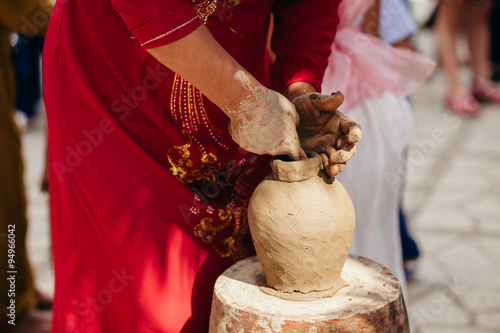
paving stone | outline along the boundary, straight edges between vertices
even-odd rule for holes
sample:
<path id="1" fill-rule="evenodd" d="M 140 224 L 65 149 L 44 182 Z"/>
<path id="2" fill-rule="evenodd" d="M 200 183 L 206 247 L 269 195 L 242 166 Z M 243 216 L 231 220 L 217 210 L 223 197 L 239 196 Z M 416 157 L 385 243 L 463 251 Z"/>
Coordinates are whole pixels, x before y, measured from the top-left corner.
<path id="1" fill-rule="evenodd" d="M 437 328 L 428 328 L 423 331 L 415 332 L 418 333 L 498 333 L 498 331 L 488 330 L 483 328 L 477 327 L 465 328 L 461 327 L 447 328 L 440 327 L 440 328 L 435 327 Z"/>
<path id="2" fill-rule="evenodd" d="M 484 192 L 487 191 L 490 184 L 485 181 L 480 182 L 475 182 L 467 186 L 467 192 L 462 189 L 466 186 L 457 183 L 446 185 L 442 182 L 437 183 L 438 188 L 428 195 L 426 197 L 425 208 L 439 210 L 437 211 L 444 210 L 462 208 L 472 200 L 479 196 L 483 196 Z M 433 208 L 429 208 L 426 206 L 433 206 Z"/>
<path id="3" fill-rule="evenodd" d="M 414 149 L 410 148 L 408 154 L 404 157 L 403 162 L 405 165 L 405 169 L 406 173 L 404 174 L 405 180 L 410 181 L 414 181 L 414 178 L 424 177 L 426 178 L 419 181 L 426 182 L 428 179 L 428 175 L 432 173 L 434 169 L 436 164 L 439 163 L 439 156 L 433 152 L 429 154 L 427 151 L 420 149 Z"/>
<path id="4" fill-rule="evenodd" d="M 442 230 L 456 232 L 473 232 L 473 224 L 471 219 L 457 211 L 450 210 L 446 211 L 440 211 L 425 209 L 414 219 L 412 220 L 412 224 L 416 230 Z"/>
<path id="5" fill-rule="evenodd" d="M 462 154 L 457 154 L 450 162 L 450 164 L 447 169 L 447 173 L 464 172 L 462 171 L 468 172 L 464 175 L 469 175 L 473 173 L 477 173 L 482 177 L 486 176 L 481 172 L 490 170 L 490 165 L 492 157 L 488 155 L 481 153 L 472 154 L 468 151 Z"/>
<path id="6" fill-rule="evenodd" d="M 493 261 L 493 266 L 496 267 L 499 277 L 500 275 L 500 237 L 496 236 L 486 236 L 484 237 L 476 238 L 478 245 L 483 253 L 491 257 Z M 500 221 L 498 224 L 500 225 Z"/>
<path id="7" fill-rule="evenodd" d="M 411 184 L 409 179 L 406 184 L 406 190 L 404 194 L 403 200 L 403 204 L 406 210 L 411 210 L 415 208 L 417 203 L 421 202 L 423 200 L 428 196 L 425 190 L 421 188 L 422 182 L 420 181 L 415 181 L 415 177 L 413 176 Z"/>
<path id="8" fill-rule="evenodd" d="M 433 253 L 423 250 L 421 254 L 411 279 L 410 278 L 410 283 L 413 283 L 414 287 L 412 290 L 415 294 L 416 290 L 418 284 L 423 284 L 423 281 L 432 281 L 437 282 L 446 280 L 447 276 L 446 271 L 442 269 L 441 265 L 432 260 Z M 418 243 L 422 245 L 422 242 Z"/>
<path id="9" fill-rule="evenodd" d="M 477 316 L 477 320 L 478 324 L 486 328 L 494 328 L 496 332 L 500 332 L 500 312 L 498 311 L 494 313 L 486 313 L 478 314 Z"/>
<path id="10" fill-rule="evenodd" d="M 480 170 L 476 170 L 472 167 L 467 167 L 455 166 L 451 164 L 447 170 L 438 180 L 438 184 L 435 186 L 442 186 L 441 190 L 448 189 L 450 186 L 449 190 L 456 189 L 457 194 L 462 194 L 462 197 L 466 197 L 470 192 L 470 187 L 473 190 L 479 187 L 487 189 L 489 186 L 490 180 L 486 177 L 484 172 L 480 172 Z"/>
<path id="11" fill-rule="evenodd" d="M 413 325 L 419 329 L 424 329 L 436 324 L 443 325 L 467 325 L 471 322 L 472 318 L 465 310 L 460 308 L 455 302 L 454 295 L 446 287 L 440 290 L 437 290 L 423 299 L 421 299 L 408 305 L 408 314 L 411 319 Z"/>
<path id="12" fill-rule="evenodd" d="M 476 201 L 468 204 L 466 210 L 476 217 L 481 221 L 487 220 L 488 221 L 498 221 L 500 224 L 500 199 L 496 197 L 490 196 L 484 196 L 486 197 L 476 198 Z"/>
<path id="13" fill-rule="evenodd" d="M 435 257 L 434 254 L 439 253 L 448 248 L 454 244 L 461 239 L 461 235 L 454 232 L 442 232 L 438 233 L 431 231 L 424 231 L 418 230 L 415 234 L 418 241 L 419 247 L 423 253 L 428 257 Z M 413 226 L 413 221 L 409 221 L 412 223 L 411 225 Z"/>
<path id="14" fill-rule="evenodd" d="M 461 298 L 465 307 L 471 312 L 478 314 L 492 312 L 500 308 L 500 286 L 497 291 L 492 288 L 484 288 L 480 285 L 477 285 L 470 288 L 478 288 L 475 290 L 467 290 L 462 293 Z"/>
<path id="15" fill-rule="evenodd" d="M 449 249 L 445 250 L 441 253 L 435 253 L 435 258 L 442 264 L 444 269 L 448 272 L 448 276 L 453 276 L 458 280 L 459 284 L 464 286 L 463 290 L 469 290 L 477 284 L 486 286 L 486 288 L 491 287 L 496 287 L 500 286 L 499 272 L 497 260 L 485 255 L 482 250 L 463 239 L 454 246 Z"/>
<path id="16" fill-rule="evenodd" d="M 477 227 L 480 232 L 487 235 L 495 235 L 500 236 L 500 222 L 493 220 L 489 221 L 481 221 Z"/>
<path id="17" fill-rule="evenodd" d="M 498 110 L 489 110 L 484 112 L 482 119 L 476 119 L 475 121 L 477 125 L 467 138 L 464 145 L 464 149 L 468 150 L 485 151 L 492 151 L 493 154 L 498 152 L 498 128 L 494 125 L 500 123 L 500 117 L 498 117 Z"/>
<path id="18" fill-rule="evenodd" d="M 500 168 L 487 168 L 489 169 L 487 172 L 489 177 L 494 180 L 499 181 L 500 181 Z M 492 162 L 491 163 L 497 164 L 500 163 L 500 158 L 490 161 Z"/>

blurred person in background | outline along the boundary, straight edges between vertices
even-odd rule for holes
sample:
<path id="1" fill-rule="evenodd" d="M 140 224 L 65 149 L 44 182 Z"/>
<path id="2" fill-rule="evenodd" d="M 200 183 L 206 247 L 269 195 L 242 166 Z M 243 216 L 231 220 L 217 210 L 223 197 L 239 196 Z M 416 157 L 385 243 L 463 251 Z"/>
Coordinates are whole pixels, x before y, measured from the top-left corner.
<path id="1" fill-rule="evenodd" d="M 465 116 L 472 116 L 477 115 L 480 109 L 479 101 L 488 101 L 500 104 L 500 88 L 490 80 L 491 70 L 489 58 L 489 50 L 490 42 L 488 21 L 492 3 L 490 0 L 442 0 L 438 8 L 435 25 L 441 64 L 447 79 L 447 92 L 444 99 L 446 106 L 453 112 Z M 462 81 L 459 74 L 460 64 L 457 55 L 456 41 L 458 30 L 464 24 L 467 37 L 470 60 L 470 65 L 472 72 L 472 82 L 468 85 Z"/>
<path id="2" fill-rule="evenodd" d="M 407 0 L 380 0 L 380 12 L 379 37 L 386 42 L 394 46 L 412 49 L 411 38 L 418 32 L 418 27 L 414 21 L 408 4 Z"/>
<path id="3" fill-rule="evenodd" d="M 500 1 L 494 1 L 493 8 L 491 13 L 489 22 L 491 34 L 490 38 L 491 44 L 491 52 L 490 57 L 492 64 L 493 73 L 492 74 L 492 80 L 498 84 L 500 81 Z"/>
<path id="4" fill-rule="evenodd" d="M 386 42 L 396 47 L 400 47 L 408 49 L 413 49 L 411 39 L 418 32 L 418 27 L 413 18 L 407 0 L 380 0 L 380 14 L 379 37 Z M 399 206 L 399 224 L 401 239 L 403 260 L 406 278 L 411 277 L 416 266 L 416 261 L 420 254 L 420 251 L 417 243 L 410 233 L 407 223 L 406 215 L 402 204 L 403 200 L 404 186 L 405 182 L 403 178 L 401 182 L 401 196 Z M 407 149 L 404 149 L 402 157 L 404 164 L 407 159 Z"/>
<path id="5" fill-rule="evenodd" d="M 16 99 L 16 119 L 21 128 L 29 127 L 32 123 L 37 114 L 37 109 L 38 103 L 41 97 L 41 84 L 40 57 L 42 53 L 43 45 L 43 37 L 26 35 L 17 32 L 16 37 L 16 42 L 12 49 L 12 61 L 14 68 L 17 98 Z"/>
<path id="6" fill-rule="evenodd" d="M 15 31 L 25 31 L 34 34 L 43 35 L 46 31 L 52 7 L 52 3 L 38 0 L 1 0 L 0 5 L 0 160 L 0 269 L 12 279 L 8 280 L 5 276 L 0 280 L 0 327 L 2 332 L 24 325 L 28 325 L 27 332 L 38 332 L 34 330 L 29 330 L 30 325 L 37 325 L 36 315 L 31 310 L 37 307 L 47 308 L 51 304 L 35 290 L 33 277 L 26 251 L 26 235 L 27 227 L 26 204 L 26 197 L 23 179 L 23 163 L 21 147 L 21 136 L 14 119 L 15 101 L 16 95 L 14 77 L 11 59 L 11 53 L 10 34 Z M 13 294 L 9 292 L 14 285 Z M 9 271 L 17 272 L 11 275 Z"/>
<path id="7" fill-rule="evenodd" d="M 406 289 L 398 211 L 402 186 L 406 175 L 401 157 L 408 144 L 413 124 L 413 117 L 407 96 L 420 87 L 431 73 L 435 65 L 433 61 L 422 55 L 409 49 L 396 48 L 379 39 L 380 1 L 350 0 L 342 2 L 339 8 L 340 23 L 323 81 L 322 89 L 325 93 L 335 87 L 346 94 L 341 111 L 363 125 L 363 139 L 357 145 L 357 155 L 342 174 L 336 176 L 347 190 L 353 202 L 356 213 L 356 226 L 350 252 L 372 259 L 389 268 L 400 281 L 405 295 Z"/>

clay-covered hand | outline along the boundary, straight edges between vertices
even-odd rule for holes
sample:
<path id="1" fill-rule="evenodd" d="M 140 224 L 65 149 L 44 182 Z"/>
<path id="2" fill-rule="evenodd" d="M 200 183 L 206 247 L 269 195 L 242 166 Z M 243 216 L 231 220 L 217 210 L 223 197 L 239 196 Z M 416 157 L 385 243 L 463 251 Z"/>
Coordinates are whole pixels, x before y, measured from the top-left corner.
<path id="1" fill-rule="evenodd" d="M 296 161 L 305 155 L 301 148 L 296 128 L 299 122 L 299 118 L 294 106 L 289 100 L 282 95 L 261 85 L 251 87 L 247 77 L 243 72 L 238 72 L 239 76 L 235 76 L 235 80 L 241 81 L 249 92 L 249 95 L 243 99 L 236 110 L 225 109 L 231 119 L 230 124 L 230 133 L 235 142 L 244 149 L 259 154 L 282 155 L 287 155 Z"/>
<path id="2" fill-rule="evenodd" d="M 300 117 L 300 122 L 297 130 L 300 139 L 301 145 L 304 150 L 311 150 L 320 153 L 327 174 L 332 177 L 344 170 L 345 164 L 348 160 L 352 158 L 356 152 L 356 147 L 355 143 L 361 139 L 362 133 L 359 124 L 345 116 L 336 109 L 343 103 L 344 97 L 340 91 L 331 95 L 325 95 L 317 93 L 310 93 L 298 96 L 292 100 Z"/>

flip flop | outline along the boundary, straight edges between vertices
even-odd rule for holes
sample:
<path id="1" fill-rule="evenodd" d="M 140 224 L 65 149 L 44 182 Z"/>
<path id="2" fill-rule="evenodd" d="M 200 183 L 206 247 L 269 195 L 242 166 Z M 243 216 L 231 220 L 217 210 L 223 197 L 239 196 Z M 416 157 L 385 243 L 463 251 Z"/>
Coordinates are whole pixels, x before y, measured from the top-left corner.
<path id="1" fill-rule="evenodd" d="M 478 114 L 480 106 L 479 102 L 471 95 L 463 95 L 454 93 L 450 93 L 445 96 L 445 103 L 446 107 L 450 109 L 453 112 L 459 115 L 464 116 L 475 116 Z"/>
<path id="2" fill-rule="evenodd" d="M 480 84 L 476 84 L 473 89 L 473 94 L 475 98 L 479 101 L 484 102 L 489 102 L 500 103 L 500 87 L 491 82 L 487 82 Z"/>

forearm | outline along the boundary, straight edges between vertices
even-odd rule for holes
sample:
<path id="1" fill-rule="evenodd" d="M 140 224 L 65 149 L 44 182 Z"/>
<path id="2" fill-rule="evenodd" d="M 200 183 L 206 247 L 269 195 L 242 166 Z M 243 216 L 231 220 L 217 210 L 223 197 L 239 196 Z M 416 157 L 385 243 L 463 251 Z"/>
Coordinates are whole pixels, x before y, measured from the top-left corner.
<path id="1" fill-rule="evenodd" d="M 232 112 L 238 109 L 240 102 L 250 94 L 249 89 L 253 89 L 261 84 L 239 64 L 214 38 L 205 25 L 200 25 L 195 31 L 181 39 L 172 43 L 148 50 L 154 57 L 167 67 L 180 75 L 192 84 L 214 103 L 218 106 L 232 118 Z M 234 75 L 241 71 L 248 77 L 249 87 Z"/>
<path id="2" fill-rule="evenodd" d="M 155 48 L 149 49 L 150 53 L 166 66 L 186 79 L 226 113 L 230 119 L 230 130 L 232 138 L 244 149 L 259 154 L 283 155 L 287 154 L 298 160 L 300 153 L 300 145 L 295 127 L 298 123 L 298 117 L 292 104 L 283 96 L 264 87 L 222 48 L 204 25 L 200 25 L 196 30 L 184 37 L 172 43 Z"/>
<path id="3" fill-rule="evenodd" d="M 365 14 L 365 18 L 363 26 L 363 32 L 370 35 L 377 37 L 379 36 L 380 13 L 380 0 L 375 0 L 372 5 Z"/>

